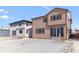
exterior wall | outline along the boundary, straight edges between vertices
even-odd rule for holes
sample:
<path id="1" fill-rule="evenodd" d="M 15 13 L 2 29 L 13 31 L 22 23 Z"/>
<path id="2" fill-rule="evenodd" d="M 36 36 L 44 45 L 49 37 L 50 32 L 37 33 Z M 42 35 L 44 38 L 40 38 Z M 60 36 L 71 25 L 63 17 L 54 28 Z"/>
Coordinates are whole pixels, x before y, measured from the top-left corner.
<path id="1" fill-rule="evenodd" d="M 45 23 L 43 22 L 43 18 L 38 19 L 40 20 L 37 19 L 32 22 L 33 24 L 32 23 L 33 29 L 33 36 L 31 37 L 36 38 L 41 39 L 39 38 L 43 39 L 46 38 L 44 39 L 50 38 L 49 35 L 50 37 L 49 29 L 46 28 L 47 23 Z M 45 29 L 45 33 L 43 34 L 37 34 L 36 31 L 37 28 L 44 28 Z"/>
<path id="2" fill-rule="evenodd" d="M 66 12 L 62 10 L 54 10 L 53 12 L 49 13 L 48 18 L 48 25 L 50 25 L 54 27 L 55 25 L 59 25 L 57 26 L 62 27 L 60 26 L 64 24 L 64 37 L 61 37 L 61 39 L 69 39 L 70 32 L 69 34 L 69 32 L 71 28 L 71 23 L 70 22 L 71 16 L 69 15 L 72 15 L 68 12 Z M 55 14 L 62 14 L 62 19 L 58 20 L 51 20 L 51 16 L 53 15 L 57 15 Z"/>
<path id="3" fill-rule="evenodd" d="M 48 25 L 54 25 L 61 24 L 65 24 L 66 23 L 65 20 L 65 13 L 61 12 L 53 11 L 55 12 L 51 12 L 48 16 Z M 57 15 L 55 14 L 62 14 L 62 19 L 58 20 L 51 20 L 51 16 L 53 15 Z"/>
<path id="4" fill-rule="evenodd" d="M 64 29 L 64 36 L 59 38 L 65 40 L 65 39 L 69 39 L 71 27 L 71 23 L 70 18 L 71 20 L 71 16 L 70 12 L 67 12 L 63 10 L 55 10 L 53 11 L 47 14 L 49 15 L 45 16 L 46 18 L 47 16 L 48 22 L 46 23 L 44 23 L 43 20 L 44 17 L 40 17 L 33 20 L 33 25 L 32 23 L 33 29 L 33 38 L 42 39 L 55 38 L 59 39 L 58 38 L 60 37 L 50 37 L 50 28 L 57 27 L 63 27 Z M 57 15 L 55 14 L 62 14 L 62 19 L 58 20 L 51 20 L 51 16 L 53 15 Z M 37 34 L 36 31 L 37 28 L 44 28 L 45 29 L 45 33 L 43 34 Z"/>
<path id="5" fill-rule="evenodd" d="M 67 32 L 66 32 L 67 30 L 66 30 L 67 29 L 65 25 L 53 25 L 53 26 L 48 26 L 48 28 L 45 27 L 45 24 L 41 22 L 41 20 L 39 20 L 39 23 L 37 19 L 36 21 L 33 21 L 33 38 L 36 38 L 36 39 L 49 39 L 52 38 L 53 39 L 53 38 L 56 38 L 59 39 L 59 37 L 50 37 L 50 28 L 55 28 L 55 27 L 63 27 L 64 28 L 64 36 L 63 37 L 60 37 L 61 39 L 67 39 L 66 35 L 67 36 Z M 45 33 L 44 34 L 37 34 L 36 31 L 37 28 L 44 28 L 45 29 Z M 37 24 L 39 24 L 40 23 L 41 25 L 39 25 L 37 26 Z M 36 24 L 36 23 L 38 23 Z"/>
<path id="6" fill-rule="evenodd" d="M 13 36 L 12 33 L 13 30 L 16 30 L 16 35 L 14 36 L 21 37 L 29 37 L 29 31 L 27 34 L 26 31 L 27 30 L 31 28 L 33 27 L 31 25 L 27 26 L 25 25 L 27 24 L 24 24 L 20 26 L 16 25 L 18 26 L 14 26 L 10 27 L 10 36 Z M 19 31 L 19 29 L 23 29 L 23 33 L 20 34 Z M 32 34 L 32 33 L 31 32 L 31 34 Z"/>
<path id="7" fill-rule="evenodd" d="M 33 21 L 33 38 L 35 38 L 42 39 L 40 38 L 44 39 L 55 38 L 57 37 L 50 37 L 50 28 L 56 27 L 60 27 L 63 26 L 64 28 L 64 36 L 60 38 L 63 39 L 67 39 L 67 31 L 66 33 L 67 30 L 65 22 L 65 14 L 63 14 L 64 18 L 61 20 L 56 20 L 55 22 L 50 20 L 50 18 L 51 18 L 49 14 L 48 19 L 48 23 L 46 25 L 43 21 L 43 18 L 38 19 L 40 20 L 37 19 Z M 36 34 L 36 28 L 44 28 L 45 29 L 45 33 L 43 34 Z M 58 36 L 57 39 L 59 38 Z M 57 14 L 57 13 L 56 12 L 56 14 Z M 52 14 L 51 13 L 51 15 L 52 15 Z M 64 20 L 63 21 L 63 19 L 64 19 Z"/>
<path id="8" fill-rule="evenodd" d="M 63 13 L 59 12 L 61 13 L 55 13 L 58 14 L 62 14 L 62 19 L 60 20 L 51 21 L 50 18 L 51 15 L 54 15 L 54 13 L 49 14 L 48 17 L 48 24 L 54 26 L 54 25 L 58 25 L 60 28 L 61 26 L 59 26 L 65 24 L 64 25 L 64 35 L 66 35 L 62 38 L 60 39 L 69 39 L 71 27 L 71 14 L 69 12 L 65 13 L 61 12 Z"/>
<path id="9" fill-rule="evenodd" d="M 68 29 L 72 29 L 71 28 L 72 21 L 70 20 L 72 20 L 71 15 L 68 11 L 67 16 L 67 25 Z"/>
<path id="10" fill-rule="evenodd" d="M 71 22 L 72 18 L 71 17 L 71 13 L 69 12 L 67 12 L 67 19 L 66 23 L 67 27 L 67 37 L 69 40 L 69 37 L 71 33 L 70 33 L 72 21 Z"/>

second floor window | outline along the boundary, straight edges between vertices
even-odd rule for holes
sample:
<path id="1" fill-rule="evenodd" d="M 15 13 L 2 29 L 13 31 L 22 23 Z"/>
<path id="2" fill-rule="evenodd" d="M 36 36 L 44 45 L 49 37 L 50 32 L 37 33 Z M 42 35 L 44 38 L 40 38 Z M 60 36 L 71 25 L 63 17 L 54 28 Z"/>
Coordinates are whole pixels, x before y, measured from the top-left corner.
<path id="1" fill-rule="evenodd" d="M 58 20 L 62 19 L 62 15 L 60 14 L 55 15 L 51 16 L 51 20 Z"/>
<path id="2" fill-rule="evenodd" d="M 26 26 L 28 26 L 28 22 L 27 21 Z"/>
<path id="3" fill-rule="evenodd" d="M 21 24 L 18 25 L 21 26 Z"/>
<path id="4" fill-rule="evenodd" d="M 23 30 L 19 30 L 19 33 L 22 34 L 23 32 Z"/>
<path id="5" fill-rule="evenodd" d="M 47 18 L 43 18 L 43 22 L 47 23 Z"/>
<path id="6" fill-rule="evenodd" d="M 29 29 L 28 30 L 27 28 L 26 33 L 29 33 Z"/>

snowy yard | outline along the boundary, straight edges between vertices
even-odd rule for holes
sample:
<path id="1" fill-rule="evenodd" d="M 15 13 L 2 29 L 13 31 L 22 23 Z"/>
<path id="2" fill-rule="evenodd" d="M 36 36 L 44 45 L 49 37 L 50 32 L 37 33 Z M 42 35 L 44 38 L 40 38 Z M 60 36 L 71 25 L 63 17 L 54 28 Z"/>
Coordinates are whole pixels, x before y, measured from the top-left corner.
<path id="1" fill-rule="evenodd" d="M 27 39 L 20 39 L 20 40 L 19 39 L 14 39 L 14 40 L 2 40 L 0 41 L 0 52 L 14 52 L 15 53 L 15 52 L 18 52 L 18 53 L 26 53 L 27 52 L 27 53 L 63 53 L 63 52 L 76 52 L 74 50 L 75 47 L 74 47 L 74 42 L 77 42 L 72 40 L 67 40 L 63 42 L 62 41 L 58 41 L 58 40 L 45 40 L 45 39 L 36 40 L 36 39 L 29 39 L 28 37 Z M 75 44 L 76 45 L 76 44 Z M 78 50 L 78 49 L 77 50 Z M 77 52 L 77 51 L 76 51 Z"/>

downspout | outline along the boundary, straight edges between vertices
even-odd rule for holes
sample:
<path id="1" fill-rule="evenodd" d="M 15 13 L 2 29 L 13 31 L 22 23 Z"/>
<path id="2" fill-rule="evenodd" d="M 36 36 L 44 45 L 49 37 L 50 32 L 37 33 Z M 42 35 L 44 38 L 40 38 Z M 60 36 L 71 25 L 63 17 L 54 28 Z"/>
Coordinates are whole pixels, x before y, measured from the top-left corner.
<path id="1" fill-rule="evenodd" d="M 68 41 L 67 34 L 67 12 L 65 10 L 65 19 L 66 31 L 66 38 Z"/>

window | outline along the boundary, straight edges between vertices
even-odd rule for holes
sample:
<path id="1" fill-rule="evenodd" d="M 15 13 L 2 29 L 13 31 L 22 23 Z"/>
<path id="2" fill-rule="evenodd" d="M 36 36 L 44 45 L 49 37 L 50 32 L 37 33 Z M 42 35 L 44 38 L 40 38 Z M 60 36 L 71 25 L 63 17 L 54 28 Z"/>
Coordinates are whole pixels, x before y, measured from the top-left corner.
<path id="1" fill-rule="evenodd" d="M 56 36 L 56 28 L 53 28 L 53 36 Z"/>
<path id="2" fill-rule="evenodd" d="M 26 32 L 27 34 L 29 30 L 27 28 Z"/>
<path id="3" fill-rule="evenodd" d="M 2 29 L 1 32 L 2 33 L 3 33 Z"/>
<path id="4" fill-rule="evenodd" d="M 62 27 L 61 30 L 61 36 L 63 36 L 64 31 Z"/>
<path id="5" fill-rule="evenodd" d="M 18 25 L 21 26 L 21 24 Z"/>
<path id="6" fill-rule="evenodd" d="M 55 36 L 56 37 L 60 36 L 64 36 L 64 32 L 63 27 L 59 27 L 61 28 L 51 28 L 51 36 Z"/>
<path id="7" fill-rule="evenodd" d="M 26 26 L 28 26 L 28 22 L 27 21 Z"/>
<path id="8" fill-rule="evenodd" d="M 32 23 L 29 23 L 29 25 L 32 25 Z"/>
<path id="9" fill-rule="evenodd" d="M 57 36 L 61 35 L 60 34 L 60 28 L 57 28 Z"/>
<path id="10" fill-rule="evenodd" d="M 41 31 L 40 29 L 36 29 L 36 31 L 37 35 L 39 33 L 40 35 Z"/>
<path id="11" fill-rule="evenodd" d="M 36 33 L 39 34 L 44 34 L 45 32 L 46 31 L 42 28 L 38 29 L 36 29 Z"/>
<path id="12" fill-rule="evenodd" d="M 47 18 L 43 18 L 43 22 L 47 23 Z"/>
<path id="13" fill-rule="evenodd" d="M 41 33 L 44 33 L 44 29 L 41 29 Z"/>
<path id="14" fill-rule="evenodd" d="M 51 20 L 56 20 L 56 16 L 51 16 Z"/>
<path id="15" fill-rule="evenodd" d="M 19 33 L 22 34 L 23 32 L 23 30 L 19 30 Z"/>
<path id="16" fill-rule="evenodd" d="M 12 33 L 12 35 L 16 35 L 16 30 L 13 30 Z"/>
<path id="17" fill-rule="evenodd" d="M 57 19 L 62 19 L 62 15 L 60 13 L 58 16 L 57 14 Z"/>
<path id="18" fill-rule="evenodd" d="M 62 18 L 62 15 L 60 14 L 56 15 L 51 16 L 51 20 L 58 20 Z"/>

